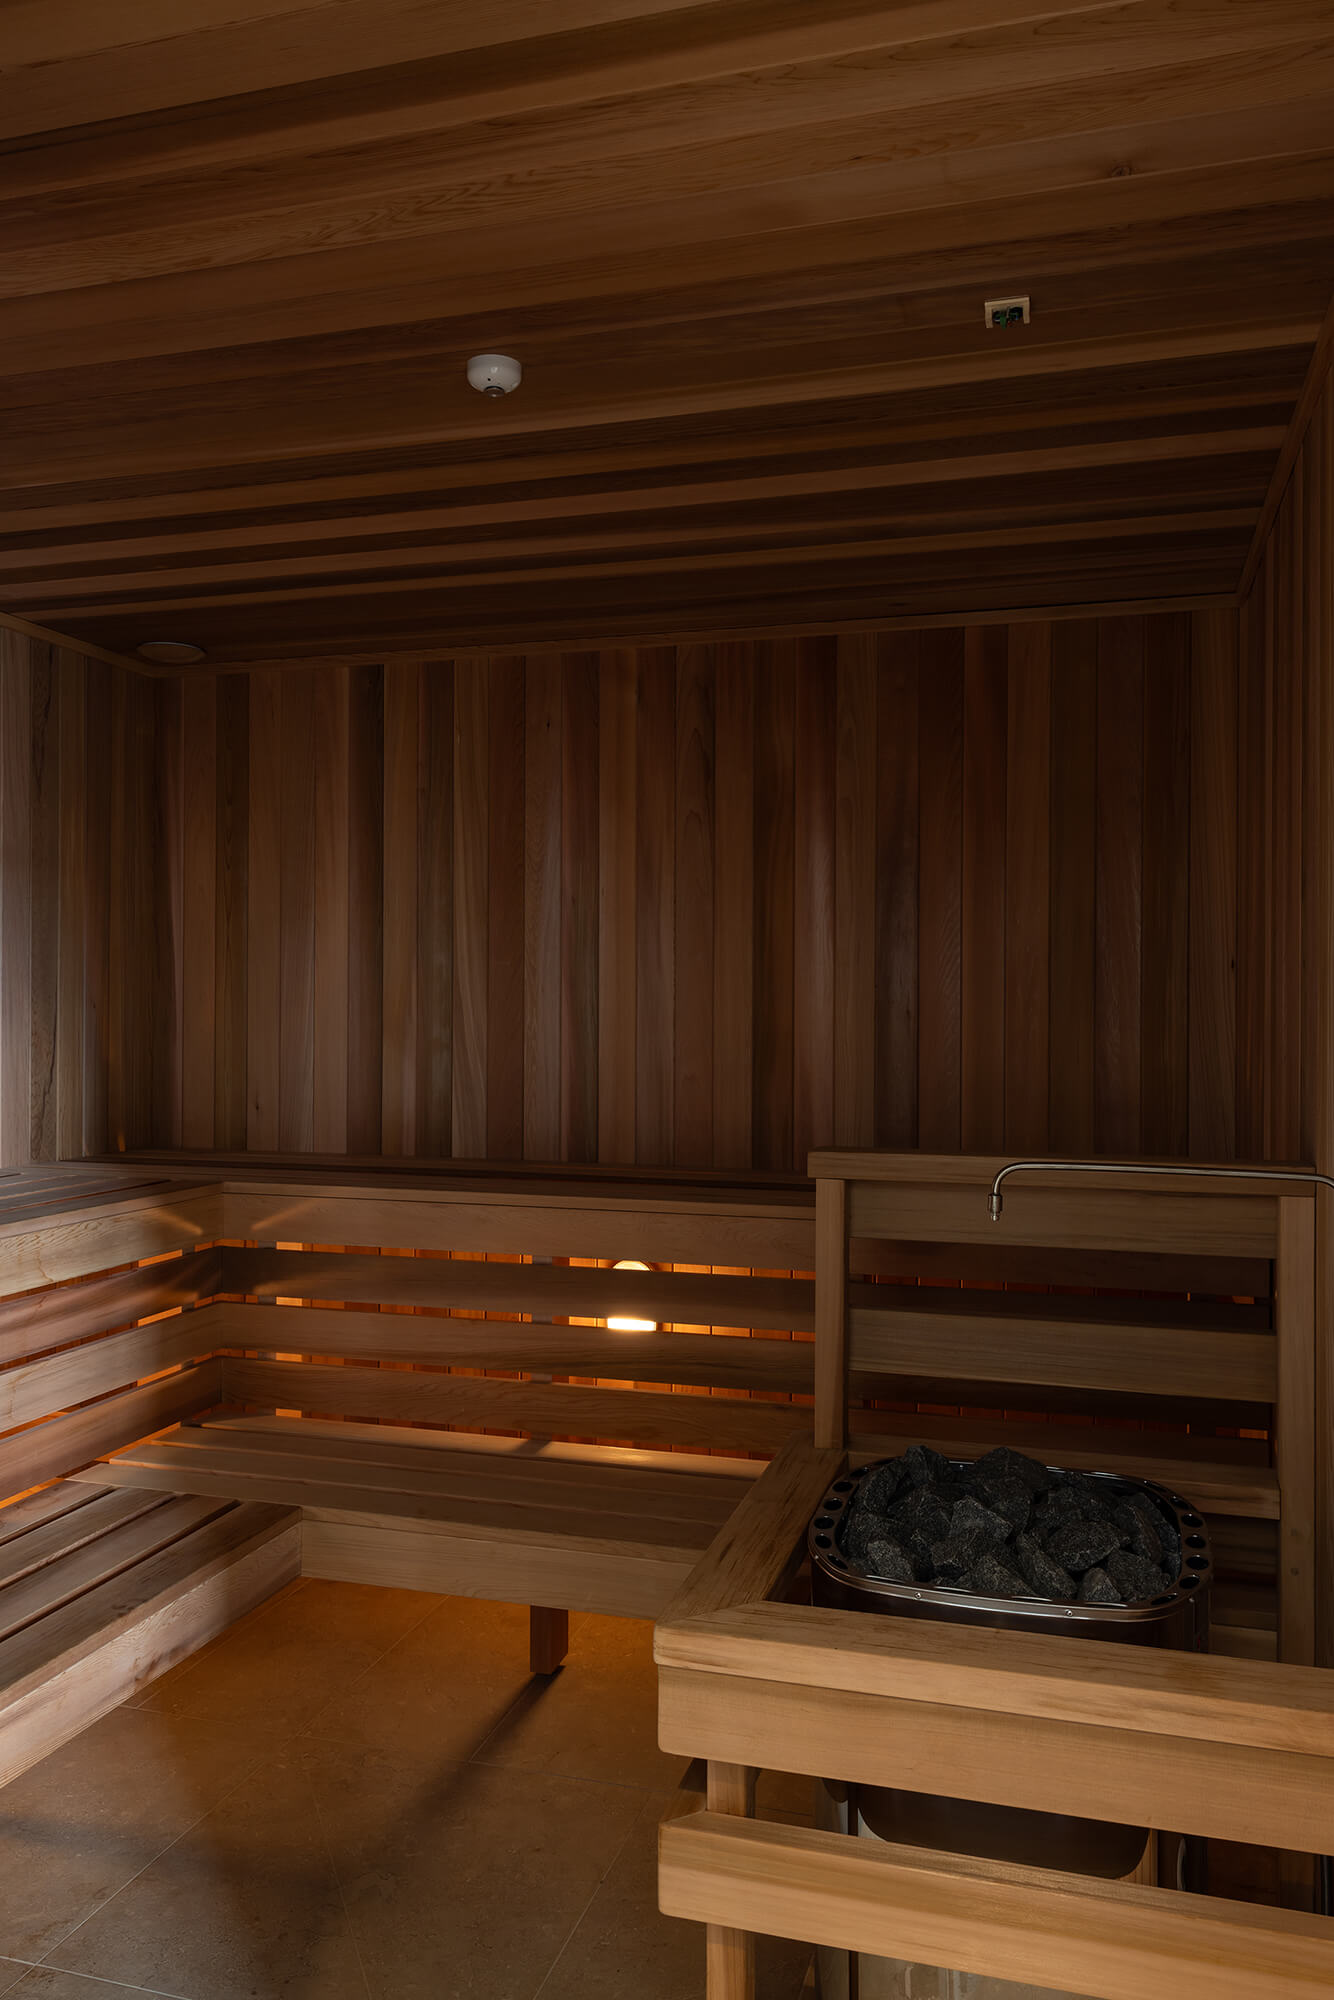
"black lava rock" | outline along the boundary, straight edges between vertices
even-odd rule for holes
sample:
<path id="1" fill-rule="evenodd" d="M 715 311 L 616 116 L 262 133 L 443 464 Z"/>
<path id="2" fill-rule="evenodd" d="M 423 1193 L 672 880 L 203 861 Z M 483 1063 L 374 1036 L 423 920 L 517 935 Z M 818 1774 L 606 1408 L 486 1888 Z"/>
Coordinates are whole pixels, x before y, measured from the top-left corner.
<path id="1" fill-rule="evenodd" d="M 914 1488 L 937 1486 L 947 1490 L 953 1487 L 956 1472 L 951 1461 L 930 1447 L 914 1444 L 904 1453 L 902 1461 Z"/>
<path id="2" fill-rule="evenodd" d="M 1060 1478 L 1045 1466 L 1008 1447 L 998 1446 L 973 1464 L 972 1471 L 976 1478 L 989 1481 L 993 1480 L 1006 1483 L 1017 1482 L 1034 1495 L 1048 1490 Z"/>
<path id="3" fill-rule="evenodd" d="M 1160 1567 L 1133 1550 L 1117 1550 L 1108 1555 L 1104 1566 L 1122 1600 L 1127 1603 L 1141 1602 L 1156 1597 L 1173 1588 L 1174 1582 Z"/>
<path id="4" fill-rule="evenodd" d="M 1042 1537 L 1046 1552 L 1067 1571 L 1081 1573 L 1099 1564 L 1122 1544 L 1122 1532 L 1116 1524 L 1078 1519 Z"/>
<path id="5" fill-rule="evenodd" d="M 1014 1539 L 1013 1550 L 1017 1566 L 1035 1595 L 1059 1601 L 1072 1601 L 1076 1594 L 1076 1586 L 1073 1578 L 1047 1554 L 1035 1537 L 1028 1533 L 1021 1533 Z"/>
<path id="6" fill-rule="evenodd" d="M 1122 1600 L 1115 1585 L 1105 1569 L 1096 1566 L 1088 1570 L 1081 1580 L 1077 1599 L 1081 1604 L 1098 1605 L 1120 1604 Z"/>
<path id="7" fill-rule="evenodd" d="M 857 1512 L 864 1509 L 885 1516 L 896 1500 L 911 1488 L 910 1477 L 902 1459 L 883 1462 L 868 1472 L 858 1484 L 854 1502 Z"/>
<path id="8" fill-rule="evenodd" d="M 911 1584 L 914 1580 L 914 1568 L 910 1557 L 898 1543 L 887 1539 L 877 1539 L 870 1543 L 866 1553 L 867 1574 L 898 1584 Z"/>
<path id="9" fill-rule="evenodd" d="M 1008 1540 L 1011 1530 L 1010 1524 L 1003 1515 L 986 1507 L 971 1495 L 965 1495 L 954 1504 L 951 1520 L 951 1539 L 980 1540 L 1000 1545 Z"/>
<path id="10" fill-rule="evenodd" d="M 989 1548 L 968 1572 L 959 1579 L 959 1587 L 973 1594 L 1009 1597 L 1022 1597 L 1030 1594 L 1029 1587 L 1024 1578 L 1003 1559 L 998 1551 Z"/>
<path id="11" fill-rule="evenodd" d="M 850 1564 L 867 1575 L 898 1583 L 941 1584 L 982 1596 L 1029 1597 L 1094 1605 L 1141 1603 L 1174 1588 L 1182 1548 L 1174 1516 L 1149 1494 L 1085 1473 L 1055 1471 L 1002 1446 L 971 1465 L 957 1465 L 929 1447 L 915 1444 L 901 1457 L 870 1469 L 853 1491 L 836 1532 L 839 1547 Z"/>

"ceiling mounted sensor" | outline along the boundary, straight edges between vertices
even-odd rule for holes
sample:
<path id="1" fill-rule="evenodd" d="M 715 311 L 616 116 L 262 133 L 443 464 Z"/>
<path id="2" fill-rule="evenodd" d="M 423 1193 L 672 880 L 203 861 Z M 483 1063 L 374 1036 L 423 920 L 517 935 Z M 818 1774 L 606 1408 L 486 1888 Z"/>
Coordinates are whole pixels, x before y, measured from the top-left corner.
<path id="1" fill-rule="evenodd" d="M 183 665 L 200 663 L 206 657 L 204 649 L 193 643 L 168 640 L 156 640 L 142 643 L 136 648 L 140 657 L 155 664 L 168 665 Z"/>
<path id="2" fill-rule="evenodd" d="M 472 387 L 482 394 L 493 398 L 508 395 L 520 386 L 523 371 L 521 363 L 512 357 L 494 352 L 472 356 L 467 365 L 467 378 Z"/>

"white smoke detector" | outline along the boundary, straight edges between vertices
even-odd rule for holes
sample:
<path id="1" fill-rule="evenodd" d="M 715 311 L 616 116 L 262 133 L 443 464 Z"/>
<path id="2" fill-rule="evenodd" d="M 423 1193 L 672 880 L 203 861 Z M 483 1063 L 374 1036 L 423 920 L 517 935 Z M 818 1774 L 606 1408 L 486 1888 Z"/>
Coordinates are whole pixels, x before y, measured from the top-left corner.
<path id="1" fill-rule="evenodd" d="M 522 364 L 512 357 L 495 353 L 486 353 L 472 357 L 467 364 L 467 377 L 471 386 L 481 394 L 491 397 L 501 397 L 517 389 L 522 379 Z"/>

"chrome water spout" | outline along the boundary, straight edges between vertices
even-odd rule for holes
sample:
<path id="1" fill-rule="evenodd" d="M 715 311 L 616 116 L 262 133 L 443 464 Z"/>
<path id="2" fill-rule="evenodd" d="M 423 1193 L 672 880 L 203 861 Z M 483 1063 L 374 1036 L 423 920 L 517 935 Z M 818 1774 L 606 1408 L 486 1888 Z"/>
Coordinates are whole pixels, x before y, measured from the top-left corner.
<path id="1" fill-rule="evenodd" d="M 1002 1184 L 1010 1175 L 1028 1172 L 1108 1174 L 1117 1175 L 1128 1174 L 1238 1180 L 1276 1180 L 1319 1185 L 1334 1191 L 1334 1178 L 1313 1171 L 1212 1166 L 1147 1164 L 1135 1162 L 1022 1160 L 1009 1163 L 995 1175 L 988 1198 L 989 1217 L 994 1222 L 1000 1221 L 1003 1209 Z"/>

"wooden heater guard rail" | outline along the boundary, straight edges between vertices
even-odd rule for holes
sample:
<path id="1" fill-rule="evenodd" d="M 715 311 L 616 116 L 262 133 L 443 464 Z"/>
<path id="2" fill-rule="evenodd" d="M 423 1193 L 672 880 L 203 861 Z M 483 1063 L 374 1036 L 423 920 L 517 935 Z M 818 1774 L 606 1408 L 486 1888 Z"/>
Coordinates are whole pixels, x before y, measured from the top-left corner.
<path id="1" fill-rule="evenodd" d="M 755 1931 L 1114 2000 L 1175 2000 L 1184 1991 L 1233 2000 L 1256 1993 L 1312 2000 L 1334 1983 L 1334 1925 L 1324 1918 L 885 1845 L 751 1820 L 756 1771 L 767 1768 L 1324 1854 L 1334 1845 L 1334 1672 L 1306 1664 L 1316 1653 L 1314 1201 L 1297 1183 L 1262 1192 L 1243 1180 L 1165 1182 L 1132 1173 L 1101 1186 L 1050 1177 L 1008 1187 L 1002 1222 L 990 1222 L 985 1195 L 1001 1160 L 821 1153 L 810 1162 L 817 1181 L 816 1439 L 793 1438 L 752 1488 L 657 1625 L 662 1749 L 706 1764 L 705 1798 L 682 1793 L 665 1815 L 660 1838 L 660 1906 L 708 1926 L 708 2000 L 752 2000 Z M 982 1246 L 1003 1263 L 1019 1244 L 1055 1255 L 1092 1249 L 1136 1272 L 1145 1259 L 1259 1258 L 1274 1265 L 1275 1318 L 1267 1386 L 1275 1410 L 1274 1465 L 1191 1466 L 1180 1441 L 1084 1433 L 1084 1462 L 1167 1477 L 1212 1513 L 1279 1514 L 1282 1664 L 912 1623 L 775 1601 L 801 1560 L 808 1522 L 840 1469 L 886 1451 L 886 1438 L 848 1438 L 848 1385 L 861 1370 L 896 1366 L 923 1329 L 855 1299 L 849 1268 L 871 1240 Z M 1049 1320 L 1032 1327 L 1021 1314 L 997 1321 L 983 1361 L 974 1345 L 978 1327 L 936 1323 L 964 1378 L 984 1365 L 989 1379 L 1036 1380 L 1050 1363 Z M 1240 1387 L 1260 1357 L 1225 1319 L 1176 1356 Z M 904 1428 L 960 1455 L 998 1438 L 942 1421 Z M 1036 1427 L 1027 1447 L 1057 1449 L 1055 1430 Z M 1179 1463 L 1156 1457 L 1153 1443 L 1171 1444 Z M 1061 1337 L 1100 1340 L 1084 1323 Z M 1132 1336 L 1125 1361 L 1141 1367 Z"/>

